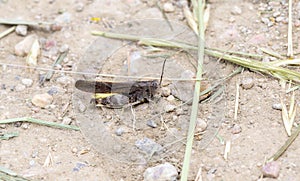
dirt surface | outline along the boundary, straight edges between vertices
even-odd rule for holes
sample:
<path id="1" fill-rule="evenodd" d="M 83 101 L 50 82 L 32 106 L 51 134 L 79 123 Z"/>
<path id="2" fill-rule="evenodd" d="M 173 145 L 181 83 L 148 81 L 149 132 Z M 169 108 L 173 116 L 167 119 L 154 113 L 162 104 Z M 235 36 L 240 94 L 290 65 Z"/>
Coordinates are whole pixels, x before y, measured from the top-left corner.
<path id="1" fill-rule="evenodd" d="M 125 130 L 125 134 L 118 137 L 133 148 L 136 140 L 146 137 L 153 138 L 160 144 L 165 144 L 159 140 L 176 141 L 176 139 L 167 140 L 168 131 L 176 129 L 177 139 L 184 138 L 188 125 L 190 106 L 177 108 L 156 121 L 158 128 L 151 128 L 143 124 L 133 129 L 132 124 L 125 124 L 126 120 L 122 118 L 122 112 L 109 109 L 97 109 L 89 103 L 90 94 L 85 94 L 85 106 L 95 110 L 88 120 L 82 119 L 85 114 L 79 111 L 78 99 L 74 98 L 74 82 L 83 75 L 59 71 L 41 87 L 39 83 L 41 75 L 45 75 L 59 55 L 68 47 L 68 54 L 61 64 L 54 69 L 68 71 L 85 71 L 85 66 L 92 65 L 86 58 L 91 47 L 97 38 L 91 35 L 91 30 L 120 31 L 119 27 L 133 20 L 159 19 L 167 25 L 160 10 L 156 6 L 156 1 L 111 0 L 93 1 L 35 1 L 0 1 L 0 17 L 4 19 L 18 19 L 30 21 L 57 22 L 59 26 L 54 32 L 46 28 L 29 28 L 27 36 L 36 34 L 41 45 L 41 54 L 38 59 L 37 69 L 26 69 L 26 57 L 15 55 L 15 45 L 25 38 L 13 32 L 0 40 L 1 79 L 0 102 L 0 119 L 31 117 L 47 121 L 80 126 L 83 131 L 62 130 L 28 123 L 0 125 L 0 133 L 18 132 L 20 136 L 7 140 L 0 140 L 0 166 L 11 169 L 19 175 L 31 180 L 143 180 L 143 173 L 149 167 L 168 162 L 175 166 L 180 175 L 184 153 L 184 146 L 169 147 L 153 161 L 142 158 L 143 163 L 136 164 L 136 158 L 129 157 L 140 152 L 131 152 L 123 146 L 126 160 L 122 160 L 113 152 L 103 152 L 104 148 L 110 148 L 110 138 L 114 136 L 116 129 L 121 128 Z M 194 180 L 200 169 L 203 180 L 265 180 L 273 180 L 270 178 L 261 178 L 261 170 L 266 159 L 273 155 L 288 138 L 281 117 L 281 111 L 274 109 L 274 105 L 280 104 L 280 97 L 289 105 L 291 94 L 285 94 L 279 81 L 273 77 L 245 69 L 239 74 L 226 81 L 221 103 L 200 103 L 199 116 L 207 125 L 205 132 L 195 140 L 190 169 L 189 180 Z M 262 52 L 261 48 L 269 49 L 285 56 L 287 49 L 287 24 L 288 8 L 287 1 L 223 1 L 211 0 L 210 18 L 206 32 L 206 43 L 208 47 L 263 55 L 262 61 L 274 61 L 274 58 Z M 297 180 L 300 176 L 299 163 L 300 142 L 297 138 L 291 146 L 279 159 L 280 170 L 278 180 Z M 135 107 L 137 119 L 142 119 L 142 115 L 158 114 L 163 105 L 178 105 L 183 103 L 177 100 L 173 102 L 165 97 L 158 96 L 159 101 L 146 103 Z M 207 57 L 205 61 L 206 74 L 215 73 L 220 77 L 225 77 L 238 67 L 222 60 L 217 62 L 215 58 Z M 299 31 L 300 3 L 294 2 L 294 29 L 293 36 L 295 52 L 300 52 Z M 179 1 L 163 1 L 158 4 L 173 3 L 174 11 L 165 14 L 173 22 L 186 24 Z M 53 101 L 43 109 L 31 103 L 34 96 L 46 93 L 52 94 Z M 116 74 L 115 67 L 122 68 L 122 62 L 114 63 L 107 61 L 100 73 Z M 120 54 L 139 50 L 135 44 L 126 47 L 121 41 L 122 49 L 110 59 L 117 59 Z M 101 118 L 93 123 L 95 128 L 103 123 L 110 132 L 87 131 L 92 128 L 90 122 L 96 115 Z M 234 112 L 236 93 L 236 85 L 239 85 L 239 108 L 236 121 L 234 119 Z M 224 158 L 225 142 L 231 141 L 231 150 L 226 161 Z M 170 58 L 175 63 L 183 58 L 180 54 Z M 100 45 L 110 49 L 114 45 L 105 41 Z M 6 30 L 8 26 L 0 25 L 0 32 Z M 96 140 L 106 134 L 108 139 Z M 97 56 L 104 56 L 98 60 L 103 60 L 105 56 L 95 52 Z M 152 27 L 145 27 L 145 31 L 155 29 Z M 27 79 L 33 80 L 32 85 L 28 84 Z M 216 62 L 215 66 L 210 66 L 211 61 Z M 196 72 L 191 64 L 189 70 Z M 300 98 L 296 90 L 296 101 Z M 53 161 L 46 163 L 50 156 Z M 297 113 L 295 123 L 299 122 Z M 166 73 L 167 77 L 174 75 Z M 162 129 L 162 123 L 166 126 Z"/>

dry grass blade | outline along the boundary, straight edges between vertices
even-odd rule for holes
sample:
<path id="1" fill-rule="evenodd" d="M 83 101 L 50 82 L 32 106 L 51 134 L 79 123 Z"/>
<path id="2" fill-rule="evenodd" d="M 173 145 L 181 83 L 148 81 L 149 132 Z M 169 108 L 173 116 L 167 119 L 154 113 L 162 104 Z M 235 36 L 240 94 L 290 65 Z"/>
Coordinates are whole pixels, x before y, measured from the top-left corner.
<path id="1" fill-rule="evenodd" d="M 12 27 L 11 27 L 0 34 L 0 39 L 6 36 L 14 31 L 16 27 L 14 26 Z"/>
<path id="2" fill-rule="evenodd" d="M 29 52 L 27 57 L 26 60 L 27 65 L 32 66 L 36 66 L 37 64 L 37 57 L 39 56 L 40 52 L 40 47 L 38 39 L 36 39 L 33 43 L 31 48 L 30 52 Z"/>
<path id="3" fill-rule="evenodd" d="M 203 9 L 200 7 L 203 7 L 203 2 L 202 0 L 198 0 L 198 5 L 199 9 L 197 10 L 198 14 L 198 33 L 199 31 L 198 38 L 198 60 L 197 71 L 196 76 L 197 80 L 195 84 L 194 91 L 192 107 L 192 109 L 190 117 L 189 127 L 187 137 L 186 147 L 185 152 L 182 170 L 181 173 L 181 181 L 186 181 L 188 178 L 189 169 L 191 157 L 193 141 L 194 141 L 195 129 L 197 119 L 198 115 L 198 110 L 200 95 L 201 86 L 201 82 L 203 70 L 202 70 L 204 55 L 204 45 L 205 37 L 204 32 L 203 13 Z"/>
<path id="4" fill-rule="evenodd" d="M 291 136 L 291 132 L 294 122 L 296 116 L 297 104 L 295 102 L 295 96 L 294 92 L 293 92 L 290 103 L 290 107 L 288 112 L 286 105 L 282 102 L 284 101 L 281 99 L 282 111 L 282 117 L 284 125 L 285 128 L 288 135 L 289 136 Z"/>
<path id="5" fill-rule="evenodd" d="M 197 24 L 194 18 L 192 13 L 187 5 L 186 4 L 183 8 L 183 12 L 188 24 L 193 31 L 197 34 L 198 34 L 198 31 Z"/>
<path id="6" fill-rule="evenodd" d="M 198 6 L 196 1 L 194 0 L 192 0 L 193 11 L 191 11 L 189 7 L 187 1 L 184 1 L 183 6 L 183 12 L 188 24 L 193 31 L 198 35 L 199 31 L 198 30 Z M 201 8 L 201 12 L 203 12 L 203 22 L 204 32 L 206 29 L 209 21 L 210 13 L 210 5 L 207 5 L 205 9 L 204 10 L 205 5 L 203 1 L 203 4 Z"/>
<path id="7" fill-rule="evenodd" d="M 203 17 L 204 25 L 204 31 L 205 31 L 208 25 L 209 20 L 210 16 L 210 6 L 211 5 L 207 4 L 206 8 L 205 8 Z"/>
<path id="8" fill-rule="evenodd" d="M 282 155 L 293 142 L 296 139 L 300 132 L 300 126 L 298 125 L 297 129 L 294 131 L 292 135 L 288 138 L 283 146 L 272 156 L 268 159 L 268 162 L 275 161 Z"/>
<path id="9" fill-rule="evenodd" d="M 47 156 L 43 165 L 43 167 L 48 167 L 53 165 L 53 159 L 50 151 Z"/>
<path id="10" fill-rule="evenodd" d="M 287 56 L 291 58 L 294 56 L 293 49 L 292 33 L 292 29 L 293 25 L 292 20 L 292 0 L 289 0 L 289 4 L 288 17 L 289 15 L 288 20 L 288 49 Z"/>
<path id="11" fill-rule="evenodd" d="M 237 81 L 236 86 L 236 95 L 235 102 L 234 117 L 234 121 L 237 121 L 237 117 L 239 104 L 239 84 Z"/>
<path id="12" fill-rule="evenodd" d="M 282 117 L 284 125 L 284 126 L 289 137 L 291 134 L 291 128 L 289 122 L 289 118 L 287 108 L 285 104 L 284 104 L 282 100 L 281 99 L 282 111 Z"/>
<path id="13" fill-rule="evenodd" d="M 264 48 L 259 48 L 260 50 L 267 54 L 272 56 L 276 58 L 283 59 L 284 59 L 284 57 L 277 53 L 271 50 Z"/>
<path id="14" fill-rule="evenodd" d="M 37 119 L 25 117 L 21 118 L 16 118 L 0 120 L 0 124 L 8 124 L 18 122 L 28 122 L 42 125 L 46 126 L 59 128 L 64 129 L 70 129 L 78 131 L 80 130 L 79 127 L 75 126 L 62 124 L 51 122 L 49 122 Z"/>
<path id="15" fill-rule="evenodd" d="M 281 60 L 273 61 L 268 64 L 271 64 L 273 66 L 280 66 L 295 65 L 299 65 L 300 63 L 300 59 L 291 59 L 293 60 L 289 59 L 283 59 Z"/>
<path id="16" fill-rule="evenodd" d="M 203 180 L 202 177 L 202 167 L 199 167 L 196 178 L 195 177 L 195 181 L 202 181 Z"/>
<path id="17" fill-rule="evenodd" d="M 20 136 L 19 135 L 19 133 L 17 132 L 12 132 L 10 133 L 0 134 L 0 140 L 8 140 L 14 137 Z"/>
<path id="18" fill-rule="evenodd" d="M 208 55 L 222 59 L 249 69 L 262 72 L 273 76 L 279 79 L 283 79 L 287 81 L 291 80 L 291 81 L 295 82 L 300 83 L 300 73 L 289 69 L 277 66 L 278 65 L 284 66 L 285 65 L 295 64 L 294 59 L 289 61 L 291 62 L 285 61 L 281 63 L 277 62 L 277 64 L 269 62 L 262 62 L 251 59 L 246 58 L 228 54 L 223 52 L 207 48 L 206 47 L 205 52 Z M 197 50 L 197 47 L 185 43 L 166 40 L 153 38 L 147 38 L 130 35 L 119 34 L 107 32 L 99 31 L 93 31 L 92 34 L 94 35 L 101 36 L 109 38 L 125 40 L 136 41 L 143 45 L 152 46 L 164 47 L 175 48 L 186 50 L 188 49 Z M 296 62 L 300 60 L 295 60 Z"/>
<path id="19" fill-rule="evenodd" d="M 35 26 L 46 25 L 50 25 L 54 23 L 44 22 L 38 22 L 30 21 L 11 19 L 0 19 L 0 24 L 11 25 L 22 25 Z"/>
<path id="20" fill-rule="evenodd" d="M 28 180 L 24 178 L 17 175 L 18 174 L 13 171 L 7 168 L 3 167 L 0 166 L 0 180 L 11 181 L 28 181 Z"/>
<path id="21" fill-rule="evenodd" d="M 226 141 L 224 154 L 224 158 L 227 162 L 228 158 L 228 154 L 230 153 L 231 145 L 231 141 Z"/>

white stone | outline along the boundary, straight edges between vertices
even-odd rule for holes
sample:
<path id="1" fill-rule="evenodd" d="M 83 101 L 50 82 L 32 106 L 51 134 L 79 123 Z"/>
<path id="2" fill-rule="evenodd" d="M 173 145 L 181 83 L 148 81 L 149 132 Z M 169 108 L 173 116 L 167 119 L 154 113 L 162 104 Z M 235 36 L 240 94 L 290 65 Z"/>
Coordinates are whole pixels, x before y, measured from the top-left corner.
<path id="1" fill-rule="evenodd" d="M 45 94 L 38 94 L 33 97 L 32 100 L 31 100 L 34 105 L 42 108 L 45 108 L 46 106 L 51 104 L 53 100 L 53 97 L 47 93 L 43 93 Z"/>

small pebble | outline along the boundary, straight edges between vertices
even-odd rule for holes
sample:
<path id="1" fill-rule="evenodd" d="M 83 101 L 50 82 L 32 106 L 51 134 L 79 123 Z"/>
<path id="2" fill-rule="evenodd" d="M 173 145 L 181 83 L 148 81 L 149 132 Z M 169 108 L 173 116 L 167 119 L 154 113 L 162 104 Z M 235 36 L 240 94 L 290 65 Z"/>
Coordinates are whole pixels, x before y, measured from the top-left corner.
<path id="1" fill-rule="evenodd" d="M 39 152 L 37 151 L 33 151 L 33 153 L 31 155 L 32 158 L 37 158 L 39 154 Z"/>
<path id="2" fill-rule="evenodd" d="M 285 18 L 286 17 L 278 16 L 280 17 L 276 17 L 275 21 L 278 22 L 282 22 Z"/>
<path id="3" fill-rule="evenodd" d="M 147 168 L 143 175 L 144 177 L 144 181 L 173 181 L 177 180 L 178 174 L 176 167 L 175 167 L 171 164 L 167 162 L 166 163 L 158 165 L 154 167 L 151 167 Z"/>
<path id="4" fill-rule="evenodd" d="M 280 16 L 281 13 L 278 11 L 277 11 L 273 13 L 273 17 L 275 17 L 275 18 L 279 16 Z"/>
<path id="5" fill-rule="evenodd" d="M 152 120 L 148 120 L 146 124 L 148 124 L 146 125 L 152 128 L 156 128 L 157 126 L 157 124 Z"/>
<path id="6" fill-rule="evenodd" d="M 179 116 L 185 114 L 184 110 L 180 108 L 178 109 L 176 109 L 176 115 Z"/>
<path id="7" fill-rule="evenodd" d="M 237 124 L 236 124 L 232 127 L 231 132 L 233 134 L 237 134 L 241 132 L 242 130 L 241 126 Z"/>
<path id="8" fill-rule="evenodd" d="M 278 110 L 282 110 L 282 105 L 279 103 L 274 103 L 272 106 L 273 109 Z"/>
<path id="9" fill-rule="evenodd" d="M 177 121 L 178 120 L 178 116 L 174 115 L 173 114 L 172 119 L 173 121 Z"/>
<path id="10" fill-rule="evenodd" d="M 120 153 L 122 150 L 122 145 L 118 144 L 114 144 L 113 148 L 113 152 L 116 153 Z"/>
<path id="11" fill-rule="evenodd" d="M 263 57 L 262 62 L 266 62 L 264 63 L 270 62 L 270 57 L 265 57 L 267 56 Z"/>
<path id="12" fill-rule="evenodd" d="M 31 48 L 34 41 L 38 38 L 37 35 L 33 35 L 35 34 L 28 36 L 27 36 L 20 42 L 15 45 L 15 54 L 18 56 L 24 56 L 28 54 Z"/>
<path id="13" fill-rule="evenodd" d="M 262 172 L 265 177 L 276 178 L 279 176 L 280 167 L 278 162 L 274 161 L 268 163 L 262 167 Z"/>
<path id="14" fill-rule="evenodd" d="M 29 163 L 30 166 L 34 166 L 35 165 L 35 161 L 33 160 L 32 159 Z"/>
<path id="15" fill-rule="evenodd" d="M 53 100 L 53 97 L 47 93 L 43 93 L 45 94 L 38 94 L 33 97 L 32 100 L 31 100 L 34 105 L 42 108 L 45 108 L 46 106 L 51 104 Z"/>
<path id="16" fill-rule="evenodd" d="M 167 98 L 167 101 L 172 102 L 176 99 L 175 98 L 173 95 L 169 95 Z"/>
<path id="17" fill-rule="evenodd" d="M 45 108 L 49 110 L 53 110 L 58 106 L 51 104 L 49 106 L 48 104 Z M 62 119 L 62 118 L 61 117 L 61 119 Z"/>
<path id="18" fill-rule="evenodd" d="M 25 78 L 21 80 L 22 84 L 26 86 L 27 87 L 28 87 L 32 86 L 33 82 L 33 81 L 34 80 Z"/>
<path id="19" fill-rule="evenodd" d="M 269 1 L 268 4 L 270 6 L 267 6 L 271 8 L 274 7 L 279 7 L 280 5 L 280 1 Z"/>
<path id="20" fill-rule="evenodd" d="M 82 3 L 77 3 L 75 8 L 77 12 L 82 12 L 84 8 L 84 4 Z"/>
<path id="21" fill-rule="evenodd" d="M 57 87 L 51 87 L 49 91 L 47 91 L 48 94 L 53 95 L 57 94 L 59 91 Z"/>
<path id="22" fill-rule="evenodd" d="M 236 6 L 235 5 L 231 11 L 231 14 L 235 15 L 239 15 L 242 14 L 242 11 L 240 7 Z"/>
<path id="23" fill-rule="evenodd" d="M 153 140 L 146 137 L 145 138 L 138 140 L 135 142 L 135 146 L 139 149 L 148 154 L 153 154 L 158 153 L 158 154 L 162 152 L 163 151 L 163 147 L 159 144 L 157 143 Z"/>
<path id="24" fill-rule="evenodd" d="M 167 97 L 170 96 L 171 92 L 171 89 L 168 87 L 162 87 L 161 89 L 161 93 L 163 97 Z"/>
<path id="25" fill-rule="evenodd" d="M 80 101 L 78 101 L 79 106 L 78 107 L 78 108 L 81 113 L 86 111 L 87 107 Z"/>
<path id="26" fill-rule="evenodd" d="M 124 134 L 124 129 L 122 128 L 118 128 L 115 132 L 117 136 L 122 136 L 123 132 Z"/>
<path id="27" fill-rule="evenodd" d="M 56 23 L 54 23 L 50 25 L 50 30 L 53 31 L 60 31 L 63 27 L 63 26 Z"/>
<path id="28" fill-rule="evenodd" d="M 72 121 L 72 119 L 68 117 L 64 117 L 62 121 L 62 124 L 66 125 L 70 125 Z"/>
<path id="29" fill-rule="evenodd" d="M 25 90 L 26 86 L 22 84 L 17 84 L 15 88 L 16 93 L 17 92 L 21 92 Z"/>
<path id="30" fill-rule="evenodd" d="M 62 86 L 66 86 L 72 84 L 74 81 L 72 77 L 68 76 L 63 76 L 61 77 L 60 77 L 56 79 L 57 83 L 61 84 Z"/>
<path id="31" fill-rule="evenodd" d="M 245 78 L 243 78 L 241 82 L 241 84 L 242 88 L 246 89 L 250 89 L 254 86 L 254 82 L 253 78 L 249 77 Z"/>
<path id="32" fill-rule="evenodd" d="M 78 151 L 78 149 L 76 148 L 72 148 L 71 152 L 73 153 L 77 153 Z"/>
<path id="33" fill-rule="evenodd" d="M 16 29 L 15 30 L 16 34 L 23 36 L 26 36 L 27 35 L 27 31 L 28 27 L 25 25 L 17 25 Z"/>
<path id="34" fill-rule="evenodd" d="M 176 109 L 176 106 L 174 105 L 169 104 L 165 106 L 164 109 L 167 113 L 172 112 Z"/>
<path id="35" fill-rule="evenodd" d="M 261 17 L 261 21 L 265 24 L 268 25 L 270 21 L 269 18 L 267 18 L 263 17 L 262 19 Z"/>
<path id="36" fill-rule="evenodd" d="M 60 53 L 63 53 L 69 51 L 69 45 L 65 44 L 61 46 L 59 50 Z"/>
<path id="37" fill-rule="evenodd" d="M 22 129 L 27 130 L 29 128 L 29 124 L 27 123 L 23 123 L 21 126 Z"/>
<path id="38" fill-rule="evenodd" d="M 233 17 L 230 17 L 229 20 L 230 23 L 232 23 L 236 21 L 237 20 Z"/>
<path id="39" fill-rule="evenodd" d="M 176 11 L 175 10 L 175 8 L 173 4 L 172 3 L 168 3 L 168 2 L 164 4 L 163 7 L 164 12 L 169 13 Z"/>
<path id="40" fill-rule="evenodd" d="M 197 119 L 196 131 L 198 132 L 202 132 L 206 130 L 207 126 L 207 125 L 206 121 L 200 118 Z"/>

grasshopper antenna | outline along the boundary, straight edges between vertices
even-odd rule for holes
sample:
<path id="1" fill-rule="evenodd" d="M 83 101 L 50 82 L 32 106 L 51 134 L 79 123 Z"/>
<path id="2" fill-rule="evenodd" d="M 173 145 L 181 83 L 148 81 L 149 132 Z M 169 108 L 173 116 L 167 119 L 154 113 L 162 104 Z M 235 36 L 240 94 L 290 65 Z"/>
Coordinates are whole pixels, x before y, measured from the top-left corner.
<path id="1" fill-rule="evenodd" d="M 164 72 L 165 64 L 167 59 L 166 57 L 163 63 L 162 70 L 162 72 L 160 78 L 159 86 L 160 85 L 161 86 L 163 76 Z"/>

